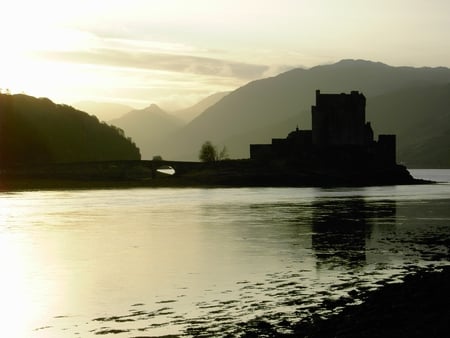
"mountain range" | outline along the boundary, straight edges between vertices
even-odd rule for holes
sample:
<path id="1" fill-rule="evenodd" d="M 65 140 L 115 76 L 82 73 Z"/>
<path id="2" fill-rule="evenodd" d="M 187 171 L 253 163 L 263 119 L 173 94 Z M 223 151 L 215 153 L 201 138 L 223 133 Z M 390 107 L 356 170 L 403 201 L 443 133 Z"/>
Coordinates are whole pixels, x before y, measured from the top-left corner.
<path id="1" fill-rule="evenodd" d="M 199 150 L 203 142 L 208 140 L 219 146 L 226 146 L 231 158 L 249 158 L 249 143 L 270 143 L 271 138 L 284 137 L 297 126 L 301 129 L 311 129 L 311 107 L 314 103 L 316 89 L 320 89 L 323 93 L 337 93 L 358 90 L 367 97 L 366 119 L 373 122 L 375 134 L 393 133 L 398 135 L 398 161 L 414 167 L 450 167 L 449 145 L 448 141 L 449 123 L 448 115 L 450 109 L 449 100 L 450 69 L 441 67 L 433 68 L 394 67 L 382 63 L 360 60 L 344 60 L 334 64 L 319 66 L 308 69 L 295 69 L 273 77 L 251 82 L 225 96 L 189 123 L 167 134 L 163 139 L 158 141 L 158 148 L 154 152 L 168 159 L 187 160 L 197 160 Z M 123 129 L 133 137 L 131 130 Z M 137 144 L 142 147 L 137 139 Z"/>
<path id="2" fill-rule="evenodd" d="M 276 76 L 251 82 L 229 93 L 218 93 L 206 98 L 192 107 L 174 112 L 167 112 L 154 104 L 144 109 L 134 110 L 126 105 L 107 108 L 102 112 L 107 116 L 122 114 L 119 118 L 109 119 L 110 123 L 124 130 L 126 136 L 131 137 L 140 149 L 143 159 L 150 159 L 157 155 L 169 160 L 198 160 L 198 154 L 202 144 L 208 140 L 221 149 L 225 145 L 231 158 L 249 158 L 249 143 L 270 143 L 272 138 L 283 138 L 297 127 L 304 129 L 311 129 L 311 107 L 314 103 L 316 89 L 320 89 L 322 93 L 347 93 L 353 90 L 361 91 L 366 97 L 366 119 L 372 123 L 375 134 L 397 134 L 398 162 L 414 168 L 450 168 L 450 69 L 442 67 L 431 68 L 395 67 L 381 63 L 361 60 L 343 60 L 333 64 L 319 66 L 308 69 L 294 69 Z M 90 105 L 90 113 L 104 109 L 105 105 Z"/>

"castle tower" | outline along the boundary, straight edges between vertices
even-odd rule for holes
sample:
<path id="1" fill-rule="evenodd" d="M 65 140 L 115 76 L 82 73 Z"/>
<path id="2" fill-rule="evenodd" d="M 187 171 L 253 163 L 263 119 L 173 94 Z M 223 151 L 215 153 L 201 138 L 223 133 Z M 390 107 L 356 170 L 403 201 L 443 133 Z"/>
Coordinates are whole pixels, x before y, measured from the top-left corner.
<path id="1" fill-rule="evenodd" d="M 362 145 L 367 144 L 365 117 L 365 107 L 366 99 L 364 95 L 354 90 L 349 94 L 321 94 L 320 90 L 316 90 L 316 105 L 312 107 L 312 140 L 314 145 L 319 146 Z"/>

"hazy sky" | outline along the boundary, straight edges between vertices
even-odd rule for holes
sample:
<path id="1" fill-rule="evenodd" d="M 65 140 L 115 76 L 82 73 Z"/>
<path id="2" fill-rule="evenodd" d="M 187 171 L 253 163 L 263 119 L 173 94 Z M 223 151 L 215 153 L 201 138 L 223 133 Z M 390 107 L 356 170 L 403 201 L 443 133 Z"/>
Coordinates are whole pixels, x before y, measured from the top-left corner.
<path id="1" fill-rule="evenodd" d="M 46 96 L 57 102 L 72 103 L 81 100 L 90 100 L 127 103 L 139 108 L 154 102 L 169 109 L 190 104 L 214 92 L 234 89 L 252 80 L 274 75 L 294 67 L 306 67 L 335 62 L 345 58 L 358 58 L 382 62 L 392 65 L 427 66 L 450 66 L 450 0 L 161 0 L 14 0 L 10 1 L 0 0 L 1 15 L 0 88 L 37 96 Z"/>

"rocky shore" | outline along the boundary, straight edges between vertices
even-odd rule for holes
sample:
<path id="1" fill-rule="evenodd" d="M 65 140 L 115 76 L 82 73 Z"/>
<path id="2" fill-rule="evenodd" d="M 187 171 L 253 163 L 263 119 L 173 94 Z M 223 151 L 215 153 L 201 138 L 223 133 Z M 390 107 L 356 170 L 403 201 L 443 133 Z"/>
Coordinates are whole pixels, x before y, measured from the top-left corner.
<path id="1" fill-rule="evenodd" d="M 403 283 L 393 284 L 388 284 L 378 290 L 368 294 L 361 304 L 348 307 L 341 312 L 326 319 L 312 319 L 298 323 L 295 327 L 293 335 L 272 335 L 272 337 L 345 338 L 362 337 L 372 338 L 379 337 L 448 337 L 450 330 L 450 265 L 434 271 L 422 271 L 406 277 Z"/>

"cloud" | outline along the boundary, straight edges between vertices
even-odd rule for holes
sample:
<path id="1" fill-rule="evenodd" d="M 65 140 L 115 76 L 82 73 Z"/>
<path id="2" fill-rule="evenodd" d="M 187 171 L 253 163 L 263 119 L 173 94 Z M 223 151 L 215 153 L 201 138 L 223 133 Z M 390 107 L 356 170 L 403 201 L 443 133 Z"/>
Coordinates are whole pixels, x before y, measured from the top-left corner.
<path id="1" fill-rule="evenodd" d="M 109 66 L 153 70 L 160 70 L 173 72 L 188 73 L 203 75 L 225 77 L 230 77 L 245 80 L 251 80 L 261 78 L 268 71 L 269 67 L 265 65 L 254 64 L 231 61 L 215 58 L 183 54 L 160 53 L 150 51 L 134 50 L 124 50 L 105 48 L 97 48 L 84 51 L 52 51 L 38 52 L 39 56 L 45 59 L 66 62 Z"/>

